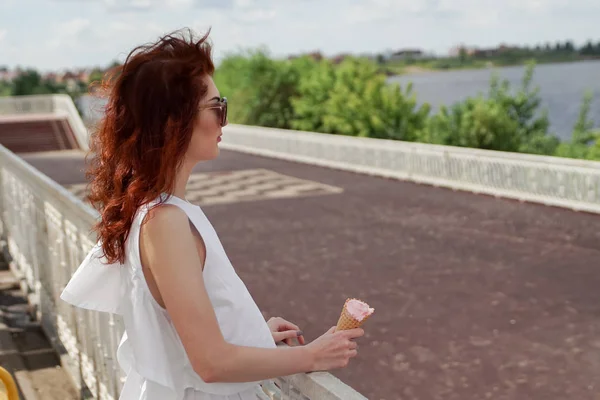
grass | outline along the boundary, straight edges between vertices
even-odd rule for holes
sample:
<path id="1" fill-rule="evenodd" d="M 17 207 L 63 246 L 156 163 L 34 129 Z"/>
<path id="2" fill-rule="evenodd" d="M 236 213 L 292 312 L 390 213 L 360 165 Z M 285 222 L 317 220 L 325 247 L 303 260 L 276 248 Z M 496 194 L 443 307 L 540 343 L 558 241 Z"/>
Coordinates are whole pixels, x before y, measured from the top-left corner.
<path id="1" fill-rule="evenodd" d="M 576 54 L 548 54 L 537 56 L 531 56 L 519 55 L 489 58 L 490 59 L 480 59 L 468 58 L 462 61 L 457 57 L 451 57 L 435 58 L 416 60 L 397 60 L 384 63 L 380 66 L 382 71 L 388 75 L 400 75 L 410 73 L 426 71 L 440 71 L 461 70 L 523 65 L 532 60 L 538 64 L 581 61 L 592 58 L 582 56 Z"/>

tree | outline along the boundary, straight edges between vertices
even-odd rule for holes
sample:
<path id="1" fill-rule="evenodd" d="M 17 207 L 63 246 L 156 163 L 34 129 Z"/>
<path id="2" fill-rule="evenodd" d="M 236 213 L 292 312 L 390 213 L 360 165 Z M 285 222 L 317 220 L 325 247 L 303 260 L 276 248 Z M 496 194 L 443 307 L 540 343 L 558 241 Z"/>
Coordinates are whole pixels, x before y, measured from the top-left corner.
<path id="1" fill-rule="evenodd" d="M 563 49 L 562 44 L 561 42 L 557 42 L 555 45 L 554 50 L 556 52 L 562 52 Z"/>
<path id="2" fill-rule="evenodd" d="M 459 54 L 459 59 L 461 64 L 465 64 L 466 60 L 467 62 L 468 55 L 467 51 L 465 47 L 460 47 Z"/>
<path id="3" fill-rule="evenodd" d="M 325 128 L 324 119 L 327 113 L 325 105 L 329 98 L 335 82 L 335 73 L 333 64 L 328 60 L 322 60 L 313 68 L 301 74 L 299 82 L 297 95 L 292 98 L 292 103 L 294 110 L 294 118 L 291 123 L 292 128 L 301 130 L 323 132 L 330 132 Z"/>
<path id="4" fill-rule="evenodd" d="M 12 94 L 12 86 L 10 83 L 2 81 L 0 81 L 0 97 L 9 96 Z"/>
<path id="5" fill-rule="evenodd" d="M 22 95 L 45 94 L 50 94 L 54 92 L 50 83 L 44 82 L 43 83 L 42 78 L 38 72 L 32 69 L 25 70 L 13 80 L 13 95 L 17 96 Z"/>
<path id="6" fill-rule="evenodd" d="M 95 68 L 90 74 L 88 83 L 93 83 L 97 82 L 98 83 L 102 82 L 103 76 L 104 78 L 104 73 L 101 69 Z"/>
<path id="7" fill-rule="evenodd" d="M 325 104 L 326 114 L 323 119 L 324 130 L 338 134 L 401 140 L 417 140 L 419 130 L 424 129 L 429 111 L 429 105 L 418 107 L 410 85 L 404 93 L 398 85 L 388 85 L 385 76 L 377 71 L 377 67 L 372 63 L 363 59 L 347 58 L 335 70 L 335 82 L 330 92 L 330 96 Z"/>
<path id="8" fill-rule="evenodd" d="M 564 49 L 566 52 L 571 53 L 575 52 L 575 47 L 572 41 L 569 40 L 565 42 Z"/>
<path id="9" fill-rule="evenodd" d="M 108 66 L 107 69 L 111 69 L 122 66 L 122 63 L 117 60 L 113 60 Z"/>
<path id="10" fill-rule="evenodd" d="M 490 87 L 489 97 L 500 104 L 518 124 L 518 135 L 520 138 L 520 147 L 517 151 L 540 154 L 552 154 L 558 143 L 556 138 L 548 135 L 549 121 L 546 110 L 540 110 L 541 102 L 541 98 L 539 95 L 539 87 L 532 88 L 532 85 L 535 63 L 529 62 L 522 80 L 520 89 L 513 95 L 508 80 L 500 82 L 497 76 L 493 78 Z"/>
<path id="11" fill-rule="evenodd" d="M 221 92 L 232 100 L 230 108 L 230 120 L 235 123 L 283 128 L 290 128 L 294 115 L 291 99 L 296 95 L 300 72 L 292 61 L 271 59 L 265 49 L 260 49 L 245 53 L 230 55 L 225 58 L 215 73 L 215 81 Z M 307 60 L 306 56 L 303 61 Z"/>
<path id="12" fill-rule="evenodd" d="M 556 155 L 564 157 L 586 159 L 584 158 L 595 159 L 600 159 L 600 131 L 594 130 L 594 123 L 589 117 L 589 113 L 591 106 L 593 95 L 591 91 L 587 91 L 584 95 L 579 115 L 573 129 L 572 137 L 570 142 L 561 143 L 556 150 Z"/>
<path id="13" fill-rule="evenodd" d="M 593 97 L 593 93 L 588 90 L 584 95 L 578 118 L 574 126 L 572 136 L 572 142 L 578 144 L 588 146 L 595 139 L 595 135 L 593 131 L 594 126 L 594 122 L 589 119 L 589 115 L 591 104 Z"/>
<path id="14" fill-rule="evenodd" d="M 595 51 L 594 50 L 594 45 L 593 45 L 591 40 L 588 40 L 585 45 L 581 48 L 580 53 L 583 55 L 593 55 Z"/>

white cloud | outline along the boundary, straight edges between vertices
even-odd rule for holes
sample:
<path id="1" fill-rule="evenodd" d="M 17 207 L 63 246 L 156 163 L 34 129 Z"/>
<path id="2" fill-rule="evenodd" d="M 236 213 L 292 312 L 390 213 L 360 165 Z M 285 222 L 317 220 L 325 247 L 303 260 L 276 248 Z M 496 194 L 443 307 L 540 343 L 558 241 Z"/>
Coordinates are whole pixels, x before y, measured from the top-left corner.
<path id="1" fill-rule="evenodd" d="M 55 25 L 52 30 L 48 39 L 48 46 L 53 49 L 57 49 L 61 47 L 71 45 L 84 31 L 90 27 L 90 20 L 85 18 L 74 18 L 74 19 Z"/>
<path id="2" fill-rule="evenodd" d="M 169 7 L 174 8 L 188 8 L 192 5 L 194 4 L 194 0 L 165 0 L 165 4 Z"/>
<path id="3" fill-rule="evenodd" d="M 239 23 L 248 24 L 252 24 L 263 23 L 275 19 L 277 16 L 277 10 L 259 9 L 235 13 L 233 20 Z"/>
<path id="4" fill-rule="evenodd" d="M 90 20 L 86 18 L 76 18 L 63 23 L 58 26 L 58 34 L 66 36 L 75 36 L 81 33 L 85 29 L 90 26 Z"/>
<path id="5" fill-rule="evenodd" d="M 0 0 L 1 30 L 4 40 L 0 39 L 2 62 L 11 65 L 29 65 L 44 69 L 74 66 L 106 65 L 116 58 L 122 59 L 135 46 L 154 40 L 163 34 L 188 26 L 200 33 L 210 28 L 217 60 L 226 52 L 242 48 L 254 48 L 265 44 L 276 57 L 310 51 L 320 51 L 328 55 L 346 52 L 377 52 L 411 46 L 443 54 L 456 44 L 485 47 L 506 43 L 515 44 L 529 44 L 570 40 L 582 45 L 587 39 L 600 40 L 600 26 L 594 18 L 600 11 L 600 0 L 305 0 L 301 1 L 291 0 L 28 0 L 27 6 L 15 0 Z M 32 7 L 38 11 L 34 14 L 29 11 Z M 46 43 L 39 44 L 40 36 Z"/>
<path id="6" fill-rule="evenodd" d="M 485 28 L 486 27 L 490 27 L 497 24 L 500 20 L 500 15 L 498 11 L 492 10 L 470 10 L 462 19 L 462 24 L 469 26 Z"/>
<path id="7" fill-rule="evenodd" d="M 245 8 L 249 8 L 253 6 L 257 6 L 259 2 L 260 1 L 254 0 L 235 0 L 234 2 L 234 6 L 236 7 Z"/>
<path id="8" fill-rule="evenodd" d="M 3 41 L 7 34 L 7 30 L 5 29 L 0 29 L 0 44 Z"/>
<path id="9" fill-rule="evenodd" d="M 148 10 L 158 4 L 155 0 L 101 0 L 104 5 L 111 11 L 121 12 L 122 11 L 137 11 Z"/>
<path id="10" fill-rule="evenodd" d="M 154 10 L 177 9 L 188 9 L 194 6 L 205 8 L 230 8 L 233 4 L 233 0 L 87 0 L 91 3 L 101 3 L 110 13 L 125 13 L 146 12 Z M 81 0 L 54 0 L 58 2 L 73 3 L 80 4 Z"/>

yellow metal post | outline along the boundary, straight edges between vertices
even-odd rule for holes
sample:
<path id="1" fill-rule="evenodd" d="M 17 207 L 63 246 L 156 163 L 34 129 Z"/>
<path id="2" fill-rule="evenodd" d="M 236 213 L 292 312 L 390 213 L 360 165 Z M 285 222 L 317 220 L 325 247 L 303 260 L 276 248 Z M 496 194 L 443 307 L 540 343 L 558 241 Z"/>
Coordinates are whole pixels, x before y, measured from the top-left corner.
<path id="1" fill-rule="evenodd" d="M 0 367 L 0 380 L 2 384 L 0 387 L 0 400 L 19 400 L 19 396 L 16 384 L 11 374 L 4 368 Z"/>

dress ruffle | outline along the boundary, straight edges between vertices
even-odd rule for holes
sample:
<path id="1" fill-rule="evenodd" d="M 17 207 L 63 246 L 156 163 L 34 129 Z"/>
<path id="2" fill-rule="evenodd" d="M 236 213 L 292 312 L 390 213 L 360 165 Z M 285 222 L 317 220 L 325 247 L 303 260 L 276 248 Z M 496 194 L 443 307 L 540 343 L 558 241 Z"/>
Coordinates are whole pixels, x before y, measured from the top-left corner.
<path id="1" fill-rule="evenodd" d="M 123 276 L 124 269 L 122 264 L 116 263 L 112 264 L 108 264 L 102 253 L 102 249 L 100 244 L 96 244 L 88 253 L 64 289 L 61 295 L 61 299 L 78 307 L 86 309 L 122 315 L 121 305 L 127 292 L 127 286 Z"/>

